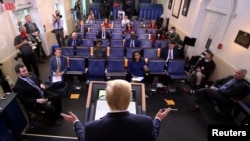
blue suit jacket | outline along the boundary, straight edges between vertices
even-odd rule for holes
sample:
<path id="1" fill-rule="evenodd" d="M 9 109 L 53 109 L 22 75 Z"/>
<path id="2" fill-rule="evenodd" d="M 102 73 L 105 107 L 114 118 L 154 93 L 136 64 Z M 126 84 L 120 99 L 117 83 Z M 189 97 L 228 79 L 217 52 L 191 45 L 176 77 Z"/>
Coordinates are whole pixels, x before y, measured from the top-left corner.
<path id="1" fill-rule="evenodd" d="M 130 47 L 131 39 L 126 39 L 124 45 L 125 48 L 129 48 Z M 140 47 L 140 41 L 137 39 L 135 39 L 135 47 Z"/>
<path id="2" fill-rule="evenodd" d="M 169 49 L 167 46 L 166 48 L 162 48 L 161 53 L 161 58 L 167 59 L 168 57 L 168 53 Z M 173 51 L 173 58 L 176 59 L 180 57 L 179 54 L 179 52 L 176 46 L 175 48 L 174 46 Z"/>
<path id="3" fill-rule="evenodd" d="M 50 75 L 53 76 L 53 73 L 57 71 L 57 63 L 56 56 L 53 56 L 50 60 Z M 64 75 L 67 71 L 67 62 L 65 57 L 61 56 L 60 58 L 61 64 L 61 70 L 59 71 L 64 72 Z"/>
<path id="4" fill-rule="evenodd" d="M 144 115 L 138 115 L 132 114 L 128 112 L 120 112 L 116 113 L 107 113 L 104 117 L 99 120 L 98 120 L 87 122 L 84 127 L 79 121 L 74 124 L 74 129 L 79 141 L 133 141 L 156 141 L 159 134 L 160 126 L 160 120 L 156 119 L 152 120 L 152 118 L 148 116 Z"/>

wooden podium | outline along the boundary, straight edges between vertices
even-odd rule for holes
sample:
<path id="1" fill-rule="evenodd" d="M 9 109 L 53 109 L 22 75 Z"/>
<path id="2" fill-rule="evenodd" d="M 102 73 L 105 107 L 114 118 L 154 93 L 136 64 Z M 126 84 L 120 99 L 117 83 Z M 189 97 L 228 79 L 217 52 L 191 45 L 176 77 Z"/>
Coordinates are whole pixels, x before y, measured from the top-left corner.
<path id="1" fill-rule="evenodd" d="M 97 110 L 98 105 L 96 104 L 105 103 L 103 102 L 99 102 L 99 91 L 104 90 L 106 87 L 107 82 L 103 81 L 90 81 L 89 86 L 87 99 L 86 104 L 85 118 L 85 122 L 97 119 L 94 117 L 97 115 L 98 109 Z M 133 114 L 133 110 L 136 114 L 144 114 L 146 113 L 145 96 L 145 87 L 143 83 L 131 83 L 132 89 L 132 99 L 133 99 L 130 104 L 136 104 L 133 106 L 129 106 L 129 108 L 128 108 L 131 113 L 131 110 Z M 129 109 L 131 107 L 136 109 L 130 109 Z M 108 109 L 106 113 L 110 111 Z"/>

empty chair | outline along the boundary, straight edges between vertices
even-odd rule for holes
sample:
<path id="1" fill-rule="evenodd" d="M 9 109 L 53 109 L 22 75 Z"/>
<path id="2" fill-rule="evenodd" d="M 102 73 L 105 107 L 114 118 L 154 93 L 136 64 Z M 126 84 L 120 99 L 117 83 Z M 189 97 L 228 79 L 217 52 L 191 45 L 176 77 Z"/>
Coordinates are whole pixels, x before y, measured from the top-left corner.
<path id="1" fill-rule="evenodd" d="M 95 41 L 97 37 L 97 34 L 95 33 L 87 32 L 86 35 L 86 39 L 93 39 Z"/>
<path id="2" fill-rule="evenodd" d="M 118 79 L 126 79 L 125 71 L 124 62 L 124 58 L 108 58 L 107 61 L 107 69 L 106 76 L 107 80 Z"/>
<path id="3" fill-rule="evenodd" d="M 152 48 L 152 40 L 148 40 L 146 39 L 142 40 L 141 38 L 140 43 L 141 41 L 140 47 L 143 48 Z"/>
<path id="4" fill-rule="evenodd" d="M 90 28 L 90 32 L 94 33 L 98 33 L 100 30 L 100 28 Z"/>
<path id="5" fill-rule="evenodd" d="M 80 57 L 89 58 L 90 54 L 90 47 L 77 47 L 76 55 Z"/>
<path id="6" fill-rule="evenodd" d="M 111 39 L 110 43 L 110 47 L 123 47 L 123 40 L 121 39 Z"/>
<path id="7" fill-rule="evenodd" d="M 76 75 L 83 75 L 85 72 L 85 58 L 81 57 L 69 57 L 68 60 L 68 69 L 67 74 Z"/>
<path id="8" fill-rule="evenodd" d="M 122 33 L 123 31 L 123 29 L 121 28 L 113 28 L 112 31 L 112 33 Z"/>
<path id="9" fill-rule="evenodd" d="M 165 60 L 163 59 L 149 59 L 148 62 L 149 74 L 160 75 L 165 75 L 167 74 L 165 68 Z"/>
<path id="10" fill-rule="evenodd" d="M 155 48 L 164 48 L 168 46 L 168 44 L 167 40 L 156 40 L 155 44 Z"/>
<path id="11" fill-rule="evenodd" d="M 95 24 L 92 24 L 92 28 L 99 28 L 100 30 L 101 24 L 97 23 L 93 23 Z"/>
<path id="12" fill-rule="evenodd" d="M 153 59 L 157 59 L 157 49 L 151 48 L 146 48 L 144 49 L 143 50 L 143 58 Z"/>
<path id="13" fill-rule="evenodd" d="M 142 32 L 141 34 L 137 34 L 137 39 L 140 39 L 138 40 L 143 39 L 148 39 L 149 35 L 145 33 L 143 34 Z"/>
<path id="14" fill-rule="evenodd" d="M 126 48 L 126 56 L 124 56 L 128 59 L 129 59 L 133 58 L 133 52 L 135 51 L 139 51 L 137 50 L 141 51 L 141 49 L 139 48 Z"/>
<path id="15" fill-rule="evenodd" d="M 123 34 L 121 33 L 112 33 L 112 38 L 110 39 L 123 39 Z"/>
<path id="16" fill-rule="evenodd" d="M 94 45 L 94 40 L 92 39 L 82 39 L 82 46 L 89 47 L 93 47 Z"/>
<path id="17" fill-rule="evenodd" d="M 121 20 L 115 20 L 111 22 L 115 23 L 113 24 L 121 24 Z"/>
<path id="18" fill-rule="evenodd" d="M 136 28 L 136 31 L 137 35 L 142 34 L 146 34 L 146 28 Z"/>
<path id="19" fill-rule="evenodd" d="M 103 22 L 102 18 L 101 20 L 97 19 L 96 21 L 95 19 L 95 24 L 97 24 L 101 25 Z"/>
<path id="20" fill-rule="evenodd" d="M 67 57 L 72 56 L 74 56 L 74 51 L 73 47 L 61 47 L 62 53 L 62 55 Z"/>
<path id="21" fill-rule="evenodd" d="M 171 59 L 169 60 L 168 61 L 168 67 L 167 72 L 168 70 L 169 78 L 172 80 L 186 80 L 187 78 L 187 74 L 186 74 L 184 69 L 185 65 L 185 60 L 183 59 Z"/>
<path id="22" fill-rule="evenodd" d="M 89 81 L 104 81 L 105 79 L 105 59 L 93 58 L 89 58 L 88 61 L 88 66 L 87 77 Z"/>
<path id="23" fill-rule="evenodd" d="M 124 58 L 124 48 L 118 47 L 112 47 L 110 48 L 109 49 L 109 56 L 108 54 L 106 55 L 110 58 Z"/>
<path id="24" fill-rule="evenodd" d="M 115 23 L 113 24 L 113 28 L 122 28 L 121 21 L 118 21 L 121 23 Z"/>

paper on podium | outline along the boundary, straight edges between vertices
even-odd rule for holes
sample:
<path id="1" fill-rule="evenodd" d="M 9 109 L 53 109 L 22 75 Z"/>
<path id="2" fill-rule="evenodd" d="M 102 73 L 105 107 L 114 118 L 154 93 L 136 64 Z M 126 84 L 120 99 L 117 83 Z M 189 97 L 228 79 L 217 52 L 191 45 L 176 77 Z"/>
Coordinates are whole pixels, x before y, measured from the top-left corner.
<path id="1" fill-rule="evenodd" d="M 80 95 L 81 94 L 73 94 L 73 92 L 70 96 L 70 99 L 79 99 Z"/>
<path id="2" fill-rule="evenodd" d="M 132 80 L 133 81 L 139 82 L 143 80 L 142 79 L 145 77 L 133 77 Z"/>
<path id="3" fill-rule="evenodd" d="M 62 81 L 62 77 L 60 76 L 53 76 L 52 79 L 52 83 L 54 83 Z"/>
<path id="4" fill-rule="evenodd" d="M 164 99 L 167 105 L 175 105 L 175 103 L 173 99 Z"/>
<path id="5" fill-rule="evenodd" d="M 108 105 L 107 102 L 108 101 L 102 100 L 97 100 L 95 115 L 95 120 L 97 120 L 101 118 L 107 114 L 110 110 Z M 130 103 L 127 110 L 131 113 L 137 114 L 136 113 L 136 106 L 135 102 L 130 102 Z"/>

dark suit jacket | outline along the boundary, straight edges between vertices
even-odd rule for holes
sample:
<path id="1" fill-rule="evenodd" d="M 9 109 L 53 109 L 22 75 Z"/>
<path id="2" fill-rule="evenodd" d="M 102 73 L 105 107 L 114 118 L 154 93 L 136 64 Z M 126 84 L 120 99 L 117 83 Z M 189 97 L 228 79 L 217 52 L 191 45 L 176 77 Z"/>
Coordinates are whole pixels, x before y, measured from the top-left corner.
<path id="1" fill-rule="evenodd" d="M 30 34 L 36 31 L 38 31 L 40 34 L 40 31 L 36 24 L 34 23 L 32 23 L 34 30 L 33 32 L 31 28 L 28 24 L 29 23 L 25 23 L 24 25 L 26 29 L 26 32 Z"/>
<path id="2" fill-rule="evenodd" d="M 57 63 L 56 56 L 53 56 L 50 60 L 50 75 L 53 76 L 53 72 L 54 74 L 57 70 Z M 60 72 L 64 72 L 64 75 L 67 71 L 67 62 L 65 57 L 61 56 L 60 59 L 61 64 L 61 68 Z"/>
<path id="3" fill-rule="evenodd" d="M 125 48 L 129 48 L 130 47 L 131 39 L 126 39 L 124 45 Z M 140 41 L 137 39 L 135 39 L 135 47 L 140 47 Z"/>
<path id="4" fill-rule="evenodd" d="M 110 40 L 111 39 L 111 35 L 107 32 L 105 32 L 105 35 L 106 39 Z M 97 33 L 97 39 L 102 39 L 102 32 L 101 31 Z"/>
<path id="5" fill-rule="evenodd" d="M 161 53 L 161 58 L 167 59 L 168 57 L 168 53 L 169 49 L 167 46 L 166 48 L 162 48 Z M 176 46 L 175 48 L 174 46 L 173 51 L 173 58 L 176 59 L 180 57 L 179 54 L 179 52 Z"/>
<path id="6" fill-rule="evenodd" d="M 205 61 L 205 58 L 203 58 L 200 60 L 199 61 L 196 66 L 196 69 L 198 67 L 202 68 L 201 69 L 202 74 L 206 75 L 206 77 L 210 77 L 209 76 L 213 71 L 215 68 L 215 64 L 213 60 L 212 60 L 208 62 Z"/>
<path id="7" fill-rule="evenodd" d="M 83 27 L 84 31 L 82 32 L 81 31 L 81 26 L 78 26 L 76 30 L 77 33 L 84 33 L 83 34 L 83 36 L 81 36 L 82 34 L 78 35 L 82 38 L 80 39 L 85 38 L 86 38 L 86 34 L 88 30 L 87 29 L 85 26 Z"/>
<path id="8" fill-rule="evenodd" d="M 69 38 L 67 45 L 68 46 L 72 46 L 73 40 L 72 38 Z M 79 46 L 82 44 L 81 40 L 77 39 L 76 41 L 76 45 Z"/>
<path id="9" fill-rule="evenodd" d="M 238 98 L 239 98 L 240 95 L 241 97 L 241 94 L 244 90 L 245 86 L 246 88 L 245 81 L 244 79 L 238 79 L 236 83 L 235 83 L 225 90 L 224 91 L 220 90 L 218 90 L 218 92 L 227 97 Z M 218 80 L 214 82 L 213 86 L 218 87 L 218 88 L 229 81 L 229 80 L 233 79 L 233 76 L 231 75 L 229 76 L 228 76 L 224 78 Z"/>
<path id="10" fill-rule="evenodd" d="M 41 98 L 42 98 L 39 92 L 36 88 L 33 87 L 24 80 L 23 80 L 20 78 L 19 77 L 13 89 L 18 95 L 19 99 L 20 99 L 21 103 L 23 103 L 24 106 L 28 108 L 33 106 L 37 104 L 36 99 Z M 35 83 L 37 85 L 40 87 L 41 81 L 32 73 L 30 73 L 30 79 L 32 79 Z"/>
<path id="11" fill-rule="evenodd" d="M 148 116 L 144 115 L 138 115 L 132 114 L 128 112 L 122 112 L 120 113 L 107 113 L 104 117 L 99 120 L 92 121 L 85 123 L 85 124 L 84 128 L 83 126 L 80 122 L 76 122 L 74 125 L 74 129 L 80 141 L 92 141 L 96 140 L 111 141 L 118 141 L 116 140 L 123 141 L 156 141 L 159 134 L 160 126 L 160 121 L 157 119 L 152 120 L 152 118 Z M 110 133 L 114 133 L 111 136 Z"/>

